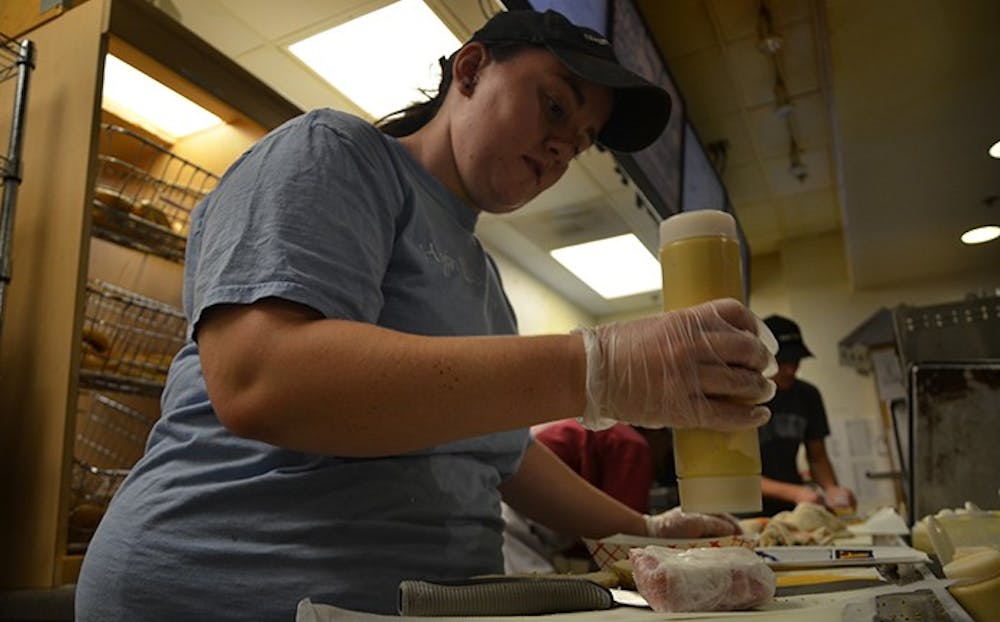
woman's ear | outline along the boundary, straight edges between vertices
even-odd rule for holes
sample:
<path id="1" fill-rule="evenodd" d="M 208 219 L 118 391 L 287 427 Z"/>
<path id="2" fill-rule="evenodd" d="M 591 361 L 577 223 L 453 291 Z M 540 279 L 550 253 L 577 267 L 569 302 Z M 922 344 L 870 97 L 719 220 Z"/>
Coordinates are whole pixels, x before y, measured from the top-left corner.
<path id="1" fill-rule="evenodd" d="M 488 49 L 480 42 L 470 42 L 457 52 L 452 65 L 452 81 L 463 95 L 471 95 L 474 90 L 481 70 L 488 60 Z"/>

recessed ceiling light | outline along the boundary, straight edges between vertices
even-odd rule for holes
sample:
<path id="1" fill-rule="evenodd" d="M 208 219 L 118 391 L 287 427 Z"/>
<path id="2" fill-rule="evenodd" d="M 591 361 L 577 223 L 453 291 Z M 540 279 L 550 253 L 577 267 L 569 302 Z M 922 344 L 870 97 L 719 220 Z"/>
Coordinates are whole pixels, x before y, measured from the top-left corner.
<path id="1" fill-rule="evenodd" d="M 1000 159 L 1000 141 L 995 142 L 990 148 L 988 152 L 991 157 L 995 158 Z"/>
<path id="2" fill-rule="evenodd" d="M 991 225 L 974 228 L 962 234 L 961 241 L 966 244 L 971 245 L 978 244 L 990 241 L 1000 237 L 1000 226 L 995 226 Z"/>
<path id="3" fill-rule="evenodd" d="M 603 298 L 612 299 L 661 289 L 662 281 L 659 263 L 633 233 L 561 248 L 550 251 L 551 256 L 575 275 Z"/>
<path id="4" fill-rule="evenodd" d="M 161 137 L 171 143 L 184 136 L 224 123 L 222 119 L 202 107 L 112 55 L 108 54 L 105 60 L 104 80 L 102 95 L 102 108 Z"/>
<path id="5" fill-rule="evenodd" d="M 462 43 L 422 0 L 400 0 L 391 4 L 288 46 L 289 51 L 374 118 L 378 119 L 418 101 L 426 101 L 425 91 L 435 92 L 441 78 L 437 59 L 458 49 Z"/>

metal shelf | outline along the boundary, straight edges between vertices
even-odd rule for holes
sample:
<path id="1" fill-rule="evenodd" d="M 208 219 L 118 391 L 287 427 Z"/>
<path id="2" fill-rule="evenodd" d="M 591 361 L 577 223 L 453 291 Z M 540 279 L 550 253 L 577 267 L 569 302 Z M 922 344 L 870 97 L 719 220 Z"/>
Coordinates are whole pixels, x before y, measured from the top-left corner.
<path id="1" fill-rule="evenodd" d="M 157 417 L 142 412 L 100 393 L 84 391 L 78 397 L 76 431 L 72 468 L 68 542 L 71 548 L 85 548 L 108 504 L 134 464 L 142 455 L 148 434 Z"/>
<path id="2" fill-rule="evenodd" d="M 0 33 L 0 84 L 16 76 L 16 83 L 14 87 L 12 120 L 10 126 L 10 133 L 5 155 L 0 155 L 0 331 L 3 326 L 4 311 L 6 303 L 6 289 L 12 277 L 11 252 L 14 219 L 18 188 L 21 182 L 21 164 L 20 160 L 22 151 L 29 75 L 34 66 L 34 46 L 31 41 L 25 40 L 19 43 Z"/>
<path id="3" fill-rule="evenodd" d="M 183 263 L 191 211 L 218 182 L 217 176 L 196 164 L 173 153 L 165 147 L 120 126 L 101 124 L 97 177 L 91 209 L 93 235 L 117 244 L 160 256 L 175 262 Z"/>
<path id="4" fill-rule="evenodd" d="M 158 396 L 162 390 L 171 360 L 184 343 L 186 320 L 181 310 L 114 285 L 96 280 L 87 283 L 82 338 L 82 358 L 79 384 L 84 387 L 153 396 Z"/>

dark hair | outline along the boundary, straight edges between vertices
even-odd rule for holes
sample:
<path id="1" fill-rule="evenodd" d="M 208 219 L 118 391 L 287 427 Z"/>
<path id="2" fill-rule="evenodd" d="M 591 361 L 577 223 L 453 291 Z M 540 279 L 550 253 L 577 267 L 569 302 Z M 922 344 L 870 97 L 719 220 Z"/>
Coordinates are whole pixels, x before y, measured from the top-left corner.
<path id="1" fill-rule="evenodd" d="M 441 71 L 441 79 L 436 93 L 424 102 L 416 102 L 401 110 L 389 114 L 375 122 L 375 126 L 379 128 L 384 133 L 397 138 L 412 134 L 427 124 L 438 112 L 451 84 L 451 68 L 457 51 L 447 58 L 443 57 L 439 60 Z M 521 42 L 499 42 L 485 44 L 492 59 L 498 62 L 503 62 L 511 58 L 524 48 L 534 46 Z"/>

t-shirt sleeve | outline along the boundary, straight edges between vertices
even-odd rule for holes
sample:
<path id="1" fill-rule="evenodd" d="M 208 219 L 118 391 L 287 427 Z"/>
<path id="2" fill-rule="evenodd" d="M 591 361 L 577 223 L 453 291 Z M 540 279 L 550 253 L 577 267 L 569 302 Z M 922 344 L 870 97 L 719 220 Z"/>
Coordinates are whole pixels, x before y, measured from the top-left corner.
<path id="1" fill-rule="evenodd" d="M 807 427 L 804 438 L 807 441 L 825 439 L 830 433 L 828 421 L 821 395 L 818 389 L 810 385 L 804 385 L 806 390 L 804 395 L 806 403 L 808 407 L 808 418 Z"/>
<path id="2" fill-rule="evenodd" d="M 192 237 L 198 239 L 193 266 L 185 277 L 192 281 L 189 310 L 191 327 L 195 328 L 204 310 L 216 304 L 248 304 L 267 297 L 278 297 L 308 306 L 326 317 L 376 322 L 382 305 L 381 282 L 390 258 L 401 193 L 379 138 L 356 128 L 335 126 L 321 116 L 310 113 L 282 127 L 260 141 L 229 170 L 203 206 L 203 214 L 193 222 Z"/>

